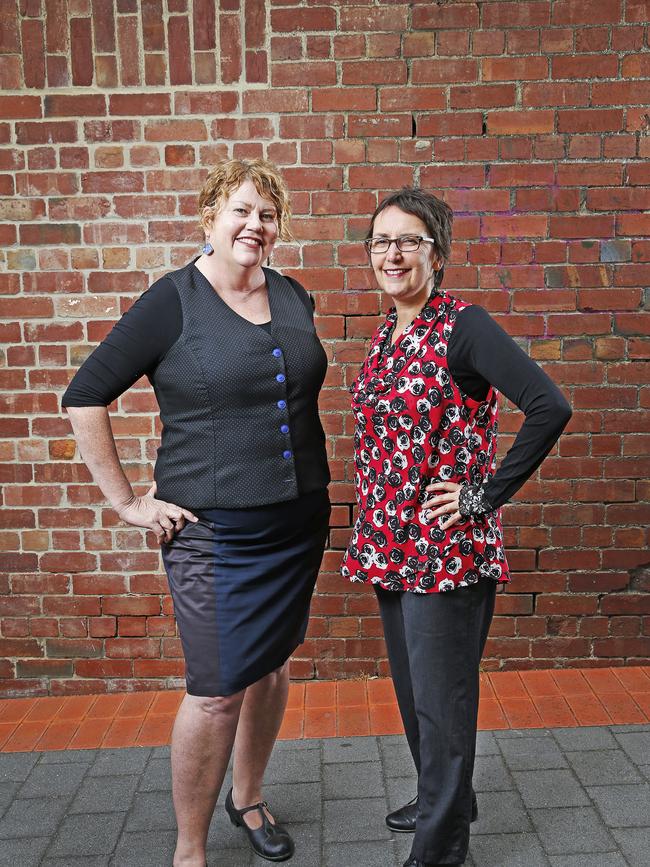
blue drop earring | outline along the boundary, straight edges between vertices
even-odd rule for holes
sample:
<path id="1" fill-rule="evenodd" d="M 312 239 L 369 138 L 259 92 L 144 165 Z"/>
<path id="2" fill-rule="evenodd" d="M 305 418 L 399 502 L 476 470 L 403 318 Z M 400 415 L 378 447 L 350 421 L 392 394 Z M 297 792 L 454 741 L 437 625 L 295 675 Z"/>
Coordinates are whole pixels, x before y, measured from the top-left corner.
<path id="1" fill-rule="evenodd" d="M 202 248 L 202 253 L 209 256 L 210 255 L 214 253 L 214 248 L 212 244 L 208 241 L 206 239 L 206 241 Z"/>

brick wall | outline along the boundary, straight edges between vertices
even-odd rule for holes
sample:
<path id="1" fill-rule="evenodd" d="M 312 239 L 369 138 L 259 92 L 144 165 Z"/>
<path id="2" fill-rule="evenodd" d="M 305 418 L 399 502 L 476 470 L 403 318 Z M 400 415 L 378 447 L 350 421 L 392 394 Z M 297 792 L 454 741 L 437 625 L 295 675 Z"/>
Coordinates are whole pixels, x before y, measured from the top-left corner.
<path id="1" fill-rule="evenodd" d="M 650 439 L 650 314 L 645 286 L 650 274 L 650 219 L 648 215 L 650 62 L 647 0 L 536 0 L 525 2 L 374 3 L 280 0 L 2 0 L 0 15 L 0 331 L 2 529 L 0 533 L 0 692 L 8 695 L 155 688 L 177 683 L 183 664 L 157 550 L 140 531 L 117 522 L 80 462 L 58 399 L 73 371 L 135 297 L 158 275 L 187 261 L 198 247 L 194 198 L 208 166 L 218 157 L 266 155 L 282 166 L 294 196 L 296 244 L 279 248 L 272 263 L 299 277 L 316 297 L 318 328 L 331 360 L 322 406 L 332 465 L 333 530 L 314 602 L 309 636 L 293 669 L 298 678 L 385 674 L 384 648 L 373 593 L 344 584 L 336 573 L 352 516 L 351 422 L 346 391 L 381 311 L 358 242 L 381 192 L 412 182 L 435 190 L 456 209 L 455 243 L 445 285 L 468 300 L 482 303 L 561 385 L 575 410 L 569 433 L 505 512 L 514 582 L 499 598 L 485 665 L 511 668 L 617 664 L 650 658 L 648 550 Z M 148 485 L 158 436 L 153 394 L 141 381 L 114 406 L 114 431 L 129 476 L 139 491 Z M 511 411 L 503 415 L 503 451 L 522 419 Z"/>

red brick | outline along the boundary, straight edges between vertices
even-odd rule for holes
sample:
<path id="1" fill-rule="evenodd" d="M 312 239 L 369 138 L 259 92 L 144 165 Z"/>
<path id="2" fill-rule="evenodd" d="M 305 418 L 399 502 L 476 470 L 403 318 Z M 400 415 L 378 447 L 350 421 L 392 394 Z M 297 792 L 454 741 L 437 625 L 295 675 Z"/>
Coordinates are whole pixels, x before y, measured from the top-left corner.
<path id="1" fill-rule="evenodd" d="M 288 32 L 301 32 L 336 31 L 336 13 L 334 9 L 323 6 L 306 9 L 272 9 L 271 14 L 271 29 L 273 33 Z"/>
<path id="2" fill-rule="evenodd" d="M 618 57 L 612 54 L 592 55 L 583 55 L 577 54 L 572 56 L 560 56 L 552 57 L 552 79 L 575 79 L 616 78 L 618 71 Z"/>
<path id="3" fill-rule="evenodd" d="M 585 83 L 570 83 L 542 82 L 538 83 L 525 84 L 522 89 L 522 102 L 524 106 L 538 107 L 547 106 L 551 107 L 572 105 L 573 106 L 585 106 L 589 104 L 589 85 Z"/>
<path id="4" fill-rule="evenodd" d="M 516 58 L 486 58 L 481 61 L 484 81 L 515 81 L 545 79 L 548 74 L 548 60 L 544 57 L 518 57 Z"/>
<path id="5" fill-rule="evenodd" d="M 582 110 L 574 109 L 566 111 L 557 111 L 558 121 L 558 131 L 563 133 L 598 132 L 617 132 L 623 129 L 623 109 L 588 109 Z"/>
<path id="6" fill-rule="evenodd" d="M 392 5 L 389 16 L 383 8 L 362 7 L 342 7 L 338 31 L 359 31 L 363 33 L 373 34 L 389 31 L 395 31 L 401 33 L 409 28 L 407 22 L 409 10 L 408 5 Z M 329 30 L 329 26 L 309 29 Z"/>
<path id="7" fill-rule="evenodd" d="M 56 122 L 16 122 L 16 143 L 21 144 L 44 144 L 52 141 L 61 142 L 77 142 L 77 124 L 73 121 L 60 121 Z"/>
<path id="8" fill-rule="evenodd" d="M 559 0 L 554 5 L 552 11 L 551 24 L 555 26 L 568 24 L 592 26 L 596 24 L 618 23 L 621 15 L 621 0 L 600 0 L 596 7 L 590 0 Z"/>
<path id="9" fill-rule="evenodd" d="M 477 6 L 463 4 L 444 7 L 428 4 L 414 7 L 412 13 L 412 26 L 416 29 L 424 29 L 443 30 L 447 28 L 457 29 L 468 29 L 477 27 L 479 23 L 479 11 Z"/>
<path id="10" fill-rule="evenodd" d="M 552 132 L 554 128 L 554 111 L 500 111 L 488 112 L 487 126 L 490 133 L 496 135 L 532 135 Z"/>
<path id="11" fill-rule="evenodd" d="M 106 112 L 106 101 L 103 95 L 95 94 L 79 95 L 47 94 L 44 99 L 44 109 L 46 117 L 68 117 L 91 116 L 104 116 Z"/>
<path id="12" fill-rule="evenodd" d="M 76 86 L 86 86 L 92 84 L 93 76 L 93 55 L 91 22 L 90 18 L 71 18 L 70 23 L 70 34 L 72 82 Z"/>
<path id="13" fill-rule="evenodd" d="M 574 217 L 550 216 L 550 236 L 560 238 L 597 238 L 602 237 L 609 238 L 614 234 L 613 230 L 614 216 L 597 216 L 583 215 Z"/>
<path id="14" fill-rule="evenodd" d="M 167 115 L 171 113 L 170 94 L 160 93 L 124 93 L 122 94 L 114 94 L 109 96 L 109 112 L 110 116 L 129 115 L 140 117 L 151 115 Z"/>
<path id="15" fill-rule="evenodd" d="M 436 114 L 429 114 L 421 115 L 417 122 L 417 136 L 447 136 L 480 135 L 482 130 L 482 115 L 477 112 L 461 112 L 450 114 L 442 113 Z"/>
<path id="16" fill-rule="evenodd" d="M 22 86 L 21 63 L 21 59 L 19 55 L 0 55 L 0 88 L 8 90 L 18 90 Z M 37 83 L 30 86 L 39 86 Z M 42 55 L 40 59 L 42 63 Z"/>
<path id="17" fill-rule="evenodd" d="M 464 87 L 450 87 L 450 108 L 490 108 L 514 105 L 516 100 L 516 90 L 514 84 L 506 84 L 502 85 L 475 85 Z"/>
<path id="18" fill-rule="evenodd" d="M 135 16 L 120 16 L 117 20 L 117 38 L 119 49 L 119 73 L 120 81 L 123 86 L 136 86 L 142 84 L 141 71 L 139 60 L 141 48 L 140 44 L 138 20 Z"/>
<path id="19" fill-rule="evenodd" d="M 175 85 L 192 83 L 192 74 L 190 53 L 189 24 L 187 16 L 175 15 L 169 17 L 167 24 L 167 34 L 169 50 L 169 64 L 170 84 Z"/>
<path id="20" fill-rule="evenodd" d="M 444 83 L 473 82 L 477 79 L 478 67 L 476 60 L 428 60 L 413 60 L 412 65 L 412 84 Z M 373 77 L 373 81 L 381 80 L 381 78 Z"/>
<path id="21" fill-rule="evenodd" d="M 327 111 L 362 110 L 374 111 L 377 107 L 377 99 L 374 88 L 349 87 L 347 88 L 319 88 L 313 91 L 312 98 L 312 108 L 314 112 Z M 299 93 L 306 99 L 305 91 L 295 91 L 296 96 L 293 102 L 297 102 Z M 306 105 L 294 108 L 283 109 L 300 111 L 306 109 Z M 276 91 L 278 95 L 284 91 Z"/>

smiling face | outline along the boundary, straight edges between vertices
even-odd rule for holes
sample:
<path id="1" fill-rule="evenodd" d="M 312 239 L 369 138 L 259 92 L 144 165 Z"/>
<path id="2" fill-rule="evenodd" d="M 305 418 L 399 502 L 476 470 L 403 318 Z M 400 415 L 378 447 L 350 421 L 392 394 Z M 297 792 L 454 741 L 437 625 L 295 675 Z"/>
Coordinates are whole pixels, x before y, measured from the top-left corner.
<path id="1" fill-rule="evenodd" d="M 271 200 L 260 196 L 252 180 L 246 180 L 239 188 L 233 191 L 217 210 L 212 219 L 205 222 L 206 238 L 214 247 L 214 256 L 219 262 L 227 267 L 255 268 L 260 266 L 269 256 L 278 237 L 278 217 L 276 207 Z"/>
<path id="2" fill-rule="evenodd" d="M 409 252 L 400 252 L 394 242 L 386 253 L 371 253 L 370 260 L 379 286 L 393 300 L 397 307 L 407 307 L 424 306 L 433 286 L 435 272 L 443 265 L 431 243 L 422 241 L 418 250 Z M 416 216 L 406 212 L 395 206 L 389 206 L 379 213 L 374 222 L 371 236 L 378 237 L 396 238 L 405 235 L 430 236 L 426 224 Z"/>

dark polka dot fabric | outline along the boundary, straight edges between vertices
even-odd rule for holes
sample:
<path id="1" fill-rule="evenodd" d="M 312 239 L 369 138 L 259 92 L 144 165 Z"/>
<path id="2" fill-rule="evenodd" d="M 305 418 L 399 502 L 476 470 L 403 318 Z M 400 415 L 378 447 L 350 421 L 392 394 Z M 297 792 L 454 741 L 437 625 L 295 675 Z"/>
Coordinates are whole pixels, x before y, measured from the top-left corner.
<path id="1" fill-rule="evenodd" d="M 476 401 L 463 394 L 448 372 L 447 347 L 458 312 L 468 305 L 448 295 L 433 294 L 419 315 L 393 344 L 389 340 L 397 318 L 394 308 L 372 338 L 369 354 L 351 389 L 355 425 L 355 481 L 359 513 L 342 566 L 342 575 L 353 581 L 378 583 L 383 589 L 424 593 L 441 592 L 476 583 L 482 575 L 504 583 L 509 579 L 499 511 L 473 514 L 445 531 L 441 525 L 446 518 L 430 520 L 420 507 L 427 497 L 425 487 L 435 480 L 482 487 L 495 471 L 498 418 L 497 392 L 491 387 L 484 401 Z"/>

